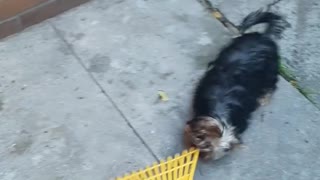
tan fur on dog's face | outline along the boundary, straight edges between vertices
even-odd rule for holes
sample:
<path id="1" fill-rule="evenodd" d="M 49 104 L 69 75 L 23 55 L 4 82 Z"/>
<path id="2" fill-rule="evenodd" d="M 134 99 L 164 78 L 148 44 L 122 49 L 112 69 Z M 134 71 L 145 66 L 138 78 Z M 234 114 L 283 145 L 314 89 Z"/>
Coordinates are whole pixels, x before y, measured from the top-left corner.
<path id="1" fill-rule="evenodd" d="M 197 117 L 197 118 L 188 122 L 185 127 L 185 142 L 188 147 L 195 146 L 200 149 L 201 156 L 206 159 L 211 158 L 218 159 L 222 157 L 231 150 L 238 141 L 233 134 L 233 129 L 226 129 L 221 125 L 220 121 L 210 117 Z"/>
<path id="2" fill-rule="evenodd" d="M 192 146 L 195 146 L 199 148 L 201 153 L 201 156 L 205 158 L 206 159 L 211 157 L 213 153 L 214 149 L 214 145 L 215 147 L 218 143 L 220 137 L 221 139 L 222 133 L 222 128 L 218 123 L 218 121 L 212 118 L 208 117 L 198 117 L 197 119 L 189 122 L 185 127 L 185 132 L 186 138 Z"/>

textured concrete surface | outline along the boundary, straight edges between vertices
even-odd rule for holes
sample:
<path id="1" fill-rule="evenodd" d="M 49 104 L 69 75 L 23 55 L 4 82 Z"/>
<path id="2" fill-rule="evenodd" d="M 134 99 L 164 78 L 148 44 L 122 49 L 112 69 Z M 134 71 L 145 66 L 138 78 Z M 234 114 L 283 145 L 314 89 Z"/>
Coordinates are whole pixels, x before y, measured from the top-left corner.
<path id="1" fill-rule="evenodd" d="M 283 60 L 288 67 L 290 71 L 289 73 L 293 74 L 299 85 L 303 90 L 305 95 L 313 101 L 318 108 L 320 108 L 320 92 L 319 94 L 320 86 L 320 64 L 319 60 L 320 52 L 319 48 L 320 44 L 320 23 L 319 19 L 320 15 L 320 2 L 316 0 L 300 1 L 302 0 L 295 0 L 291 1 L 284 1 L 275 6 L 275 10 L 278 11 L 287 16 L 288 19 L 292 26 L 285 34 L 284 38 L 280 41 L 283 51 Z"/>
<path id="2" fill-rule="evenodd" d="M 0 43 L 1 98 L 0 127 L 0 180 L 29 180 L 84 179 L 108 179 L 120 173 L 136 169 L 155 160 L 126 123 L 119 113 L 106 98 L 77 61 L 69 52 L 66 46 L 58 37 L 52 28 L 45 23 Z"/>
<path id="3" fill-rule="evenodd" d="M 179 152 L 183 149 L 182 142 L 182 127 L 190 115 L 190 101 L 194 85 L 205 70 L 207 62 L 214 58 L 221 47 L 228 42 L 230 35 L 221 25 L 205 13 L 196 1 L 185 0 L 182 6 L 180 1 L 174 0 L 150 1 L 96 0 L 30 29 L 16 36 L 8 38 L 0 42 L 1 91 L 0 132 L 0 179 L 107 179 L 131 170 L 135 170 L 151 164 L 157 159 L 161 159 Z M 287 82 L 282 80 L 271 104 L 258 110 L 253 117 L 251 126 L 244 136 L 246 147 L 217 162 L 199 162 L 196 179 L 308 179 L 320 179 L 319 153 L 320 135 L 316 132 L 320 122 L 319 111 Z M 159 102 L 157 93 L 158 89 L 167 92 L 170 100 L 166 102 Z"/>

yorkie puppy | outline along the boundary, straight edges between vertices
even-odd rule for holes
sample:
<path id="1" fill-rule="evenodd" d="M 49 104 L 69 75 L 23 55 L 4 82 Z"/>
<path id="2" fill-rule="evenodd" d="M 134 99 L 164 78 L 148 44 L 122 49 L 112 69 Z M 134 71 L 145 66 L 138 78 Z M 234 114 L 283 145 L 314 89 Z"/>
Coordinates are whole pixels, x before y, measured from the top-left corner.
<path id="1" fill-rule="evenodd" d="M 257 109 L 262 98 L 270 95 L 276 88 L 276 84 L 278 80 L 278 66 L 279 56 L 278 47 L 272 38 L 279 38 L 281 34 L 286 27 L 286 21 L 279 15 L 269 12 L 264 12 L 259 10 L 250 14 L 244 19 L 239 28 L 242 35 L 233 39 L 231 43 L 222 50 L 214 61 L 209 64 L 209 69 L 199 83 L 195 92 L 193 105 L 194 113 L 194 118 L 186 123 L 185 130 L 185 135 L 190 144 L 199 148 L 203 157 L 217 159 L 221 158 L 241 143 L 240 136 L 248 127 L 248 120 L 252 112 Z M 268 25 L 264 33 L 255 32 L 251 33 L 245 33 L 250 27 L 264 22 Z"/>

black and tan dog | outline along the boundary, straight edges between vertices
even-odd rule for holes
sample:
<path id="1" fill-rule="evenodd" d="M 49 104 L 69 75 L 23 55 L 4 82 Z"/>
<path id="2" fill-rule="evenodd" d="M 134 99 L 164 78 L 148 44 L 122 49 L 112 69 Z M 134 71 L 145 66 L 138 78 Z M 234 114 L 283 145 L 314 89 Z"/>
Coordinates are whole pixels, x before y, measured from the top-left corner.
<path id="1" fill-rule="evenodd" d="M 209 64 L 210 69 L 205 74 L 197 86 L 193 102 L 194 118 L 187 122 L 185 129 L 186 139 L 192 143 L 190 144 L 198 147 L 205 158 L 209 158 L 218 159 L 222 157 L 240 143 L 240 135 L 246 130 L 248 126 L 250 115 L 259 105 L 259 101 L 264 97 L 271 94 L 276 88 L 276 84 L 278 80 L 278 64 L 279 56 L 278 47 L 272 38 L 279 38 L 282 32 L 285 28 L 285 22 L 281 16 L 270 12 L 257 11 L 248 15 L 243 21 L 239 27 L 242 35 L 233 39 L 231 43 L 223 49 L 215 60 Z M 256 32 L 250 33 L 244 33 L 251 27 L 265 22 L 267 25 L 265 32 L 261 33 Z"/>

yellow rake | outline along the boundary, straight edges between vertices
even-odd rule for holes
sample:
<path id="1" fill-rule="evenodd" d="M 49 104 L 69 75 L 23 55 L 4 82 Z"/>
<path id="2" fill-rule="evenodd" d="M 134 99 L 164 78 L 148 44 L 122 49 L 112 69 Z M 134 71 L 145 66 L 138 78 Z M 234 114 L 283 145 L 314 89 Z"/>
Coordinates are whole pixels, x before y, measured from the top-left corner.
<path id="1" fill-rule="evenodd" d="M 169 157 L 168 156 L 167 161 L 160 161 L 160 163 L 155 163 L 150 167 L 146 167 L 146 169 L 135 172 L 133 172 L 129 175 L 126 175 L 122 177 L 116 178 L 116 180 L 192 180 L 194 175 L 199 155 L 199 150 L 197 149 L 192 148 L 188 151 L 186 150 L 181 153 L 183 154 L 177 154 L 173 157 L 175 158 Z"/>

